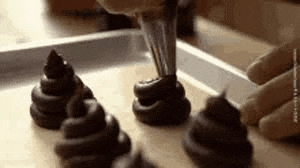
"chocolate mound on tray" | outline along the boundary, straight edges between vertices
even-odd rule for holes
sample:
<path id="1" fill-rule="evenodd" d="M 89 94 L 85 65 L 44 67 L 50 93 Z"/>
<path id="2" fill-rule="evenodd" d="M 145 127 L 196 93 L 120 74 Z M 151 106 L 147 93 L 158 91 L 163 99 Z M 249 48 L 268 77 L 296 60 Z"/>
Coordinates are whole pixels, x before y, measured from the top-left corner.
<path id="1" fill-rule="evenodd" d="M 92 91 L 88 87 L 84 85 L 80 78 L 76 75 L 74 73 L 72 66 L 63 60 L 62 56 L 58 55 L 55 50 L 52 50 L 47 59 L 47 63 L 44 67 L 44 74 L 42 78 L 38 84 L 34 87 L 31 93 L 32 103 L 30 107 L 30 113 L 32 118 L 37 125 L 44 128 L 51 129 L 59 129 L 63 120 L 67 117 L 65 107 L 70 98 L 74 95 L 75 91 L 79 87 L 84 87 L 84 97 L 89 98 L 94 98 Z"/>
<path id="2" fill-rule="evenodd" d="M 178 125 L 186 121 L 189 116 L 191 109 L 191 105 L 189 101 L 185 96 L 185 91 L 181 83 L 177 81 L 176 74 L 171 76 L 160 77 L 152 80 L 145 80 L 137 83 L 134 87 L 134 93 L 136 97 L 133 103 L 133 111 L 137 119 L 142 122 L 151 125 Z"/>
<path id="3" fill-rule="evenodd" d="M 192 121 L 186 132 L 183 142 L 184 149 L 190 158 L 194 161 L 196 165 L 202 168 L 248 168 L 251 164 L 253 148 L 247 137 L 247 128 L 240 121 L 240 112 L 235 108 L 225 99 L 225 92 L 218 97 L 211 97 L 207 100 L 207 104 L 205 109 L 198 113 L 196 117 Z"/>
<path id="4" fill-rule="evenodd" d="M 127 134 L 120 129 L 118 122 L 114 116 L 105 112 L 101 105 L 94 99 L 84 99 L 80 96 L 75 95 L 70 101 L 67 107 L 68 118 L 63 123 L 61 128 L 64 134 L 64 139 L 56 144 L 55 148 L 55 152 L 61 159 L 63 167 L 68 168 L 110 168 L 113 160 L 117 157 L 130 152 L 131 148 L 131 141 Z"/>
<path id="5" fill-rule="evenodd" d="M 148 160 L 143 156 L 142 151 L 138 151 L 137 153 L 131 154 L 127 154 L 120 157 L 115 160 L 112 165 L 112 168 L 157 168 L 157 166 L 153 163 Z"/>

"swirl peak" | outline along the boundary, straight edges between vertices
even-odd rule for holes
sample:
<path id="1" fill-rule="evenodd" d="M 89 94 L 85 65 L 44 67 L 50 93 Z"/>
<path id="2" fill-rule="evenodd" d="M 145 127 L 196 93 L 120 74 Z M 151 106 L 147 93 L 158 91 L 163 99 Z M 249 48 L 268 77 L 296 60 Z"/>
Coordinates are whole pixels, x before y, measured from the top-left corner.
<path id="1" fill-rule="evenodd" d="M 58 78 L 62 76 L 63 76 L 65 68 L 65 63 L 61 55 L 58 54 L 55 50 L 51 50 L 50 54 L 48 55 L 46 65 L 44 67 L 44 71 L 45 75 L 49 78 Z"/>
<path id="2" fill-rule="evenodd" d="M 207 99 L 207 105 L 203 112 L 205 116 L 216 119 L 225 124 L 236 124 L 240 125 L 240 113 L 226 98 L 226 91 L 223 91 L 220 95 L 215 97 L 211 97 Z"/>

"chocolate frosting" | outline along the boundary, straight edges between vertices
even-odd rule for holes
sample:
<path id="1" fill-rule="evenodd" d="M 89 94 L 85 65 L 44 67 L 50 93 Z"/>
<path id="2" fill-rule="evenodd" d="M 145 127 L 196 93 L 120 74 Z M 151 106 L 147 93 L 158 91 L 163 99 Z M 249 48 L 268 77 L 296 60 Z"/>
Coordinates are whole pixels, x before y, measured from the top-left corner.
<path id="1" fill-rule="evenodd" d="M 56 79 L 63 76 L 65 72 L 63 72 L 67 69 L 65 67 L 67 63 L 66 61 L 65 63 L 61 55 L 58 55 L 55 50 L 52 50 L 47 58 L 47 62 L 44 67 L 44 72 L 47 77 L 47 78 Z"/>
<path id="2" fill-rule="evenodd" d="M 198 113 L 191 123 L 187 130 L 183 144 L 186 152 L 197 165 L 202 168 L 225 168 L 229 167 L 242 168 L 248 168 L 251 164 L 253 148 L 247 137 L 247 129 L 240 121 L 240 112 L 235 108 L 225 99 L 225 92 L 218 97 L 210 97 L 207 101 L 207 105 L 205 109 Z"/>
<path id="3" fill-rule="evenodd" d="M 117 157 L 131 151 L 131 142 L 127 134 L 119 129 L 119 124 L 115 117 L 110 114 L 105 112 L 101 105 L 94 99 L 86 99 L 76 95 L 70 101 L 67 107 L 68 118 L 62 123 L 62 130 L 64 134 L 64 139 L 56 144 L 55 149 L 55 153 L 60 156 L 64 167 L 79 168 L 93 168 L 97 167 L 106 168 L 110 168 L 112 161 Z"/>
<path id="4" fill-rule="evenodd" d="M 174 75 L 170 76 L 160 77 L 156 79 L 150 80 L 145 80 L 135 84 L 134 89 L 134 93 L 136 97 L 133 103 L 133 111 L 137 119 L 147 124 L 152 125 L 177 125 L 182 123 L 188 119 L 191 109 L 191 105 L 189 101 L 185 96 L 185 91 L 181 83 L 177 81 L 177 77 Z"/>
<path id="5" fill-rule="evenodd" d="M 134 155 L 127 154 L 120 157 L 113 162 L 112 168 L 156 168 L 157 166 L 144 158 L 142 153 L 140 150 L 139 152 L 132 154 Z"/>
<path id="6" fill-rule="evenodd" d="M 85 97 L 90 98 L 94 98 L 92 91 L 86 86 L 83 83 L 79 77 L 75 75 L 72 66 L 63 60 L 62 56 L 58 55 L 53 49 L 47 58 L 47 62 L 44 67 L 44 75 L 40 81 L 33 89 L 31 93 L 32 103 L 30 110 L 31 117 L 32 117 L 36 124 L 42 127 L 50 129 L 59 129 L 63 120 L 67 117 L 65 107 L 70 98 L 75 94 L 76 88 L 83 87 Z"/>

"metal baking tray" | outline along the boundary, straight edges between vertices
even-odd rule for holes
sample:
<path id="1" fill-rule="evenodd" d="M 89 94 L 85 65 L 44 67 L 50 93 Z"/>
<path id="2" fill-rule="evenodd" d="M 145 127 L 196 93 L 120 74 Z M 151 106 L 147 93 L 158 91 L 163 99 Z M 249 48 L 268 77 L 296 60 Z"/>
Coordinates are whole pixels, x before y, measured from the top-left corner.
<path id="1" fill-rule="evenodd" d="M 29 107 L 31 103 L 30 94 L 31 90 L 40 79 L 42 75 L 42 68 L 49 53 L 53 49 L 62 54 L 66 61 L 72 64 L 78 76 L 82 78 L 83 82 L 92 89 L 97 99 L 105 108 L 109 112 L 116 116 L 120 123 L 122 129 L 126 131 L 132 137 L 134 151 L 140 145 L 145 151 L 145 155 L 162 167 L 183 168 L 195 167 L 183 151 L 181 143 L 186 125 L 175 127 L 151 127 L 140 123 L 136 121 L 131 110 L 131 104 L 133 100 L 133 85 L 140 80 L 157 76 L 155 68 L 140 31 L 134 30 L 127 30 L 106 32 L 61 39 L 56 39 L 11 46 L 0 47 L 0 94 L 1 110 L 0 131 L 1 135 L 0 142 L 0 167 L 60 168 L 59 160 L 53 151 L 55 143 L 62 138 L 62 133 L 37 127 L 32 121 L 29 114 Z M 177 40 L 177 57 L 178 77 L 183 83 L 192 105 L 192 115 L 204 108 L 206 98 L 227 89 L 227 98 L 238 108 L 248 95 L 257 89 L 256 85 L 250 82 L 242 71 L 182 41 Z M 254 146 L 253 167 L 296 167 L 300 165 L 299 156 L 299 147 L 292 146 L 266 140 L 257 132 L 256 128 L 249 127 L 249 138 Z"/>

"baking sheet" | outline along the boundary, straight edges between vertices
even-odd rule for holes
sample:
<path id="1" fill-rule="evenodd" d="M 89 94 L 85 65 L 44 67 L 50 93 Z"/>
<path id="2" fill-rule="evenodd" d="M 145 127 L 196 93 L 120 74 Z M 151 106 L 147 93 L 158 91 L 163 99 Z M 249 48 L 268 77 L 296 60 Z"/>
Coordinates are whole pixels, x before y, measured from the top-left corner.
<path id="1" fill-rule="evenodd" d="M 116 116 L 121 126 L 130 136 L 135 150 L 137 146 L 141 146 L 145 151 L 145 155 L 162 167 L 183 168 L 195 167 L 184 153 L 181 143 L 186 125 L 175 127 L 151 127 L 140 123 L 136 121 L 131 109 L 131 105 L 134 97 L 132 88 L 135 83 L 146 78 L 155 77 L 157 74 L 140 32 L 135 30 L 124 30 L 94 34 L 72 38 L 63 39 L 34 43 L 30 43 L 13 47 L 1 48 L 0 55 L 0 98 L 1 110 L 0 131 L 1 135 L 0 142 L 0 167 L 22 167 L 51 168 L 60 167 L 58 157 L 54 154 L 53 149 L 56 141 L 62 138 L 60 131 L 52 131 L 37 127 L 32 121 L 29 114 L 29 107 L 31 103 L 30 96 L 31 90 L 41 77 L 43 65 L 50 51 L 54 48 L 63 54 L 65 59 L 74 66 L 75 71 L 82 79 L 85 84 L 91 88 L 99 102 L 103 105 L 108 112 Z M 192 115 L 205 107 L 205 101 L 208 97 L 221 91 L 228 85 L 229 99 L 238 106 L 248 94 L 254 91 L 257 87 L 247 80 L 244 74 L 235 68 L 181 41 L 177 41 L 178 75 L 186 90 L 186 93 L 192 104 Z M 265 140 L 254 128 L 249 127 L 249 138 L 254 146 L 254 156 L 253 167 L 295 167 L 299 166 L 300 147 Z"/>
<path id="2" fill-rule="evenodd" d="M 123 31 L 115 31 L 81 36 L 73 38 L 58 39 L 29 43 L 23 45 L 13 46 L 7 46 L 0 48 L 0 69 L 2 73 L 0 73 L 0 83 L 2 86 L 8 83 L 18 83 L 24 80 L 24 76 L 30 77 L 39 75 L 41 67 L 45 61 L 45 58 L 53 48 L 62 53 L 66 59 L 76 66 L 77 70 L 88 69 L 95 69 L 104 68 L 130 62 L 137 62 L 144 61 L 149 58 L 149 54 L 140 32 L 136 30 L 125 30 Z M 256 89 L 256 85 L 250 82 L 242 71 L 182 41 L 177 40 L 177 66 L 180 72 L 182 72 L 211 89 L 215 93 L 220 92 L 228 86 L 228 97 L 235 105 L 239 106 L 245 99 L 248 95 Z"/>

